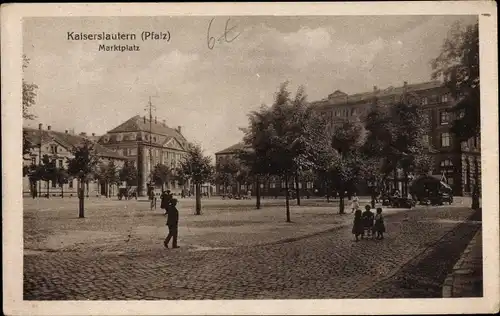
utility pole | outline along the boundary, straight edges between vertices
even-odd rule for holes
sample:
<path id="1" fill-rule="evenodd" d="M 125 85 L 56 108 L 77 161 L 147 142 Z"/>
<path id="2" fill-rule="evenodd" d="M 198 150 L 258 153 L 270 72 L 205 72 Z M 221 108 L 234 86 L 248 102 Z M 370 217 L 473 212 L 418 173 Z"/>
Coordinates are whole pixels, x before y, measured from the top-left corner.
<path id="1" fill-rule="evenodd" d="M 39 154 L 38 161 L 39 171 L 41 167 L 42 149 L 42 129 L 42 125 L 40 122 L 39 127 Z M 40 197 L 41 191 L 41 181 L 42 180 L 38 179 L 38 197 Z"/>
<path id="2" fill-rule="evenodd" d="M 150 95 L 148 104 L 145 110 L 148 111 L 149 115 L 149 181 L 150 185 L 151 185 L 153 181 L 152 172 L 153 165 L 152 146 L 152 118 L 153 118 L 152 114 L 153 110 L 156 110 L 155 106 L 154 106 L 151 101 L 151 97 Z M 154 204 L 151 204 L 151 208 L 152 206 Z M 153 201 L 150 202 L 153 203 Z"/>

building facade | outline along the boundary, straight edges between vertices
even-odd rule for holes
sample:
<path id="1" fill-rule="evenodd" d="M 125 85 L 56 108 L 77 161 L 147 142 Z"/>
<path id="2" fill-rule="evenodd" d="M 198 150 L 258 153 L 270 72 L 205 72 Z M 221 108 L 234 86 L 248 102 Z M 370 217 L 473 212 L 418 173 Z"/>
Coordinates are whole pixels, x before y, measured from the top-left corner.
<path id="1" fill-rule="evenodd" d="M 28 154 L 23 155 L 23 167 L 28 167 L 31 165 L 37 165 L 41 163 L 41 157 L 48 156 L 50 160 L 55 160 L 57 167 L 64 167 L 67 171 L 67 164 L 68 158 L 73 158 L 72 150 L 83 143 L 85 139 L 92 141 L 84 134 L 76 135 L 69 131 L 61 132 L 52 130 L 51 125 L 44 129 L 41 123 L 39 129 L 23 128 L 23 132 L 28 141 L 32 144 Z M 23 175 L 23 195 L 30 196 L 35 192 L 39 196 L 48 196 L 77 196 L 77 180 L 70 178 L 67 183 L 61 184 L 54 181 L 39 181 L 35 184 L 31 182 L 27 175 Z M 107 164 L 113 161 L 117 168 L 121 168 L 127 158 L 94 142 L 94 149 L 99 158 L 100 163 Z M 85 192 L 87 196 L 101 196 L 103 189 L 103 184 L 96 181 L 89 181 L 85 186 Z M 110 192 L 116 194 L 118 191 L 116 185 L 111 185 Z"/>
<path id="2" fill-rule="evenodd" d="M 476 137 L 465 142 L 459 142 L 451 132 L 451 125 L 454 119 L 453 114 L 447 111 L 456 104 L 449 92 L 438 80 L 416 84 L 409 84 L 405 82 L 400 87 L 391 87 L 381 90 L 375 86 L 372 91 L 350 95 L 338 90 L 331 94 L 325 99 L 310 103 L 319 113 L 327 119 L 329 129 L 334 127 L 344 120 L 357 120 L 364 122 L 368 113 L 375 103 L 386 106 L 390 106 L 400 101 L 403 96 L 407 96 L 418 102 L 423 109 L 429 121 L 429 131 L 423 140 L 428 144 L 429 154 L 433 156 L 433 175 L 440 178 L 453 188 L 454 195 L 470 195 L 474 185 L 481 186 L 481 153 L 480 138 Z M 284 185 L 279 179 L 267 179 L 265 183 L 261 184 L 262 192 L 272 196 L 283 191 Z M 299 183 L 300 190 L 305 194 L 312 192 L 322 191 L 321 185 L 313 180 Z M 216 153 L 216 161 L 235 155 L 242 145 L 238 144 Z M 360 194 L 367 193 L 368 188 L 367 184 L 360 184 L 358 189 Z M 220 184 L 217 184 L 217 193 L 221 192 Z M 291 182 L 289 188 L 294 188 L 295 184 Z M 400 191 L 402 183 L 399 181 Z M 397 177 L 403 177 L 400 173 Z"/>
<path id="3" fill-rule="evenodd" d="M 108 132 L 99 138 L 99 144 L 124 156 L 134 162 L 138 172 L 138 192 L 140 196 L 146 195 L 148 184 L 152 183 L 151 174 L 154 167 L 159 163 L 171 168 L 173 177 L 165 186 L 174 193 L 178 194 L 187 186 L 181 185 L 175 180 L 175 171 L 186 152 L 187 146 L 187 141 L 182 134 L 180 126 L 175 129 L 167 126 L 165 122 L 158 122 L 156 118 L 150 119 L 136 115 Z"/>
<path id="4" fill-rule="evenodd" d="M 375 87 L 369 92 L 350 95 L 338 90 L 331 94 L 325 99 L 311 103 L 320 114 L 328 118 L 331 128 L 334 128 L 337 123 L 347 119 L 353 119 L 363 121 L 375 102 L 381 105 L 390 106 L 401 100 L 404 95 L 418 102 L 422 108 L 429 121 L 429 132 L 423 140 L 429 145 L 429 152 L 433 157 L 434 164 L 433 173 L 436 177 L 440 177 L 452 187 L 455 195 L 470 195 L 475 184 L 480 188 L 481 169 L 480 154 L 480 139 L 476 137 L 465 142 L 459 142 L 451 132 L 451 125 L 454 119 L 453 114 L 448 111 L 456 102 L 446 88 L 438 80 L 415 84 L 409 84 L 405 82 L 400 87 L 391 87 L 381 90 Z"/>
<path id="5" fill-rule="evenodd" d="M 229 194 L 238 195 L 246 195 L 250 191 L 252 195 L 256 195 L 256 186 L 257 184 L 250 179 L 247 181 L 237 181 L 236 179 L 230 183 L 221 183 L 217 180 L 216 187 L 216 194 L 219 195 Z M 273 176 L 271 177 L 264 177 L 259 180 L 260 192 L 261 196 L 281 196 L 285 195 L 286 182 L 278 177 Z M 246 147 L 243 143 L 238 143 L 216 153 L 216 166 L 218 166 L 228 159 L 238 159 L 237 154 Z M 304 179 L 300 179 L 296 185 L 294 179 L 290 179 L 288 186 L 289 189 L 296 191 L 296 187 L 298 186 L 301 195 L 314 194 L 314 186 L 313 179 L 307 179 L 310 181 L 304 181 Z"/>

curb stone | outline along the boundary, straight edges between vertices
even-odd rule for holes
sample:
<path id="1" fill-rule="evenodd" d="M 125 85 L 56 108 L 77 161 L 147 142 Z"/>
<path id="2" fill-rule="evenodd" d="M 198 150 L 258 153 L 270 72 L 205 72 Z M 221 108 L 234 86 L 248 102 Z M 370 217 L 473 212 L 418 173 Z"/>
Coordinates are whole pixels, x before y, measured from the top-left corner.
<path id="1" fill-rule="evenodd" d="M 457 275 L 464 274 L 468 274 L 468 272 L 472 270 L 464 267 L 464 262 L 466 261 L 466 257 L 470 254 L 472 250 L 477 244 L 477 240 L 481 237 L 482 233 L 481 227 L 476 233 L 455 265 L 452 270 L 447 276 L 443 284 L 442 289 L 442 298 L 452 298 L 454 295 L 454 285 L 455 279 Z"/>

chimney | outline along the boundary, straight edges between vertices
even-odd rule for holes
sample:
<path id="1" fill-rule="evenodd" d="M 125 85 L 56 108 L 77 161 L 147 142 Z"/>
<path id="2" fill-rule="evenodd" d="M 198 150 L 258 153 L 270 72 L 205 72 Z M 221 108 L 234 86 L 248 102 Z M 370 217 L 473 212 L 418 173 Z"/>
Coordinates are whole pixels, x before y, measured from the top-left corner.
<path id="1" fill-rule="evenodd" d="M 378 87 L 377 86 L 373 86 L 373 90 L 374 92 L 378 92 Z"/>
<path id="2" fill-rule="evenodd" d="M 92 133 L 92 136 L 95 136 L 95 133 Z"/>
<path id="3" fill-rule="evenodd" d="M 49 124 L 47 127 L 48 131 L 50 131 L 51 130 L 51 126 Z"/>
<path id="4" fill-rule="evenodd" d="M 65 134 L 68 134 L 68 130 L 65 130 Z"/>
<path id="5" fill-rule="evenodd" d="M 406 81 L 404 81 L 404 86 L 405 88 L 408 84 L 408 82 Z"/>
<path id="6" fill-rule="evenodd" d="M 157 124 L 157 117 L 155 115 L 155 124 Z"/>
<path id="7" fill-rule="evenodd" d="M 42 123 L 39 123 L 39 130 L 42 130 Z"/>
<path id="8" fill-rule="evenodd" d="M 80 136 L 86 136 L 86 132 L 82 132 L 81 131 Z"/>
<path id="9" fill-rule="evenodd" d="M 180 134 L 182 129 L 182 128 L 183 127 L 179 126 L 178 125 L 177 130 Z"/>

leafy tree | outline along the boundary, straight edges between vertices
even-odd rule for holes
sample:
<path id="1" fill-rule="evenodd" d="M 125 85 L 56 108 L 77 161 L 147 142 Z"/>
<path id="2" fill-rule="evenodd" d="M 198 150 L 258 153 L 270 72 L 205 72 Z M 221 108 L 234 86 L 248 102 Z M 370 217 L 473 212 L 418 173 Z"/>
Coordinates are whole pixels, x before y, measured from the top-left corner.
<path id="1" fill-rule="evenodd" d="M 23 119 L 29 120 L 33 120 L 36 116 L 30 112 L 32 108 L 36 102 L 37 91 L 38 87 L 36 84 L 26 82 L 23 77 L 22 82 L 22 102 L 23 106 L 22 109 Z M 26 131 L 23 131 L 23 155 L 29 153 L 31 148 L 35 146 L 29 139 Z M 23 70 L 27 68 L 29 64 L 29 59 L 23 54 L 23 65 L 22 63 Z"/>
<path id="2" fill-rule="evenodd" d="M 56 170 L 56 174 L 55 178 L 61 189 L 61 197 L 64 198 L 64 184 L 68 183 L 69 177 L 69 175 L 67 171 L 64 167 L 58 167 Z"/>
<path id="3" fill-rule="evenodd" d="M 157 164 L 153 169 L 152 174 L 152 178 L 154 182 L 156 185 L 160 185 L 162 188 L 162 192 L 164 189 L 164 185 L 170 180 L 173 178 L 173 174 L 172 169 L 163 164 Z"/>
<path id="4" fill-rule="evenodd" d="M 480 85 L 479 62 L 479 26 L 477 21 L 474 25 L 463 26 L 459 23 L 454 24 L 444 42 L 440 54 L 430 62 L 433 69 L 432 79 L 440 78 L 444 80 L 445 85 L 450 91 L 453 97 L 457 102 L 452 111 L 456 114 L 456 118 L 453 123 L 452 128 L 452 132 L 456 135 L 458 139 L 463 141 L 479 135 L 480 131 Z"/>
<path id="5" fill-rule="evenodd" d="M 259 170 L 253 170 L 253 172 L 261 175 L 278 176 L 282 178 L 285 184 L 286 210 L 287 222 L 290 222 L 289 195 L 289 184 L 291 180 L 298 181 L 301 170 L 311 169 L 314 164 L 316 153 L 317 140 L 322 133 L 314 123 L 317 118 L 315 112 L 306 102 L 306 95 L 303 88 L 299 87 L 293 100 L 287 89 L 287 81 L 280 86 L 275 96 L 274 104 L 270 107 L 263 106 L 258 110 L 249 114 L 249 126 L 245 133 L 244 142 L 251 150 L 254 158 L 250 159 Z M 300 193 L 296 202 L 300 205 Z"/>
<path id="6" fill-rule="evenodd" d="M 392 129 L 394 133 L 391 145 L 392 149 L 391 156 L 396 157 L 397 165 L 403 172 L 404 179 L 403 186 L 403 193 L 405 197 L 408 192 L 408 176 L 417 171 L 417 161 L 421 161 L 426 160 L 427 151 L 427 146 L 423 140 L 429 129 L 427 119 L 421 107 L 410 99 L 403 100 L 391 107 L 391 115 Z"/>
<path id="7" fill-rule="evenodd" d="M 50 196 L 49 192 L 50 188 L 50 181 L 56 182 L 57 178 L 57 169 L 55 159 L 54 159 L 47 155 L 43 155 L 42 160 L 42 164 L 38 166 L 38 172 L 37 172 L 40 177 L 40 180 L 46 181 L 47 185 L 46 198 L 49 198 Z"/>
<path id="8" fill-rule="evenodd" d="M 226 190 L 229 185 L 232 186 L 235 184 L 236 176 L 240 168 L 240 162 L 235 157 L 229 156 L 217 161 L 216 168 L 216 182 L 223 185 L 224 189 L 222 194 L 227 194 Z"/>
<path id="9" fill-rule="evenodd" d="M 136 168 L 133 162 L 131 161 L 125 161 L 124 166 L 120 169 L 119 173 L 119 177 L 120 181 L 125 181 L 127 186 L 136 186 L 137 184 L 137 175 L 138 173 Z"/>
<path id="10" fill-rule="evenodd" d="M 28 177 L 30 183 L 30 187 L 33 198 L 37 197 L 40 193 L 39 191 L 37 194 L 37 185 L 38 181 L 41 181 L 43 177 L 42 172 L 43 174 L 43 168 L 39 165 L 32 164 L 34 165 L 24 166 L 23 167 L 23 177 L 26 176 Z"/>
<path id="11" fill-rule="evenodd" d="M 332 131 L 330 146 L 332 150 L 325 150 L 325 155 L 328 159 L 326 170 L 330 178 L 330 182 L 333 187 L 339 194 L 340 203 L 339 206 L 339 213 L 344 214 L 344 203 L 345 191 L 350 189 L 363 177 L 366 158 L 362 154 L 361 149 L 365 140 L 365 130 L 359 122 L 344 121 Z"/>
<path id="12" fill-rule="evenodd" d="M 197 145 L 189 145 L 188 148 L 187 153 L 180 162 L 180 166 L 178 170 L 179 176 L 184 179 L 190 179 L 195 186 L 196 206 L 196 215 L 201 215 L 201 185 L 204 183 L 213 179 L 214 168 L 210 157 L 204 156 L 201 147 Z"/>
<path id="13" fill-rule="evenodd" d="M 74 148 L 73 153 L 74 157 L 68 159 L 68 174 L 78 179 L 79 213 L 79 218 L 84 218 L 84 190 L 83 186 L 86 181 L 94 172 L 95 168 L 99 162 L 99 157 L 96 155 L 93 144 L 88 140 L 85 139 L 81 145 Z"/>
<path id="14" fill-rule="evenodd" d="M 115 185 L 119 184 L 120 179 L 119 178 L 118 170 L 114 161 L 115 160 L 110 160 L 107 166 L 107 174 L 108 184 L 112 186 Z"/>

